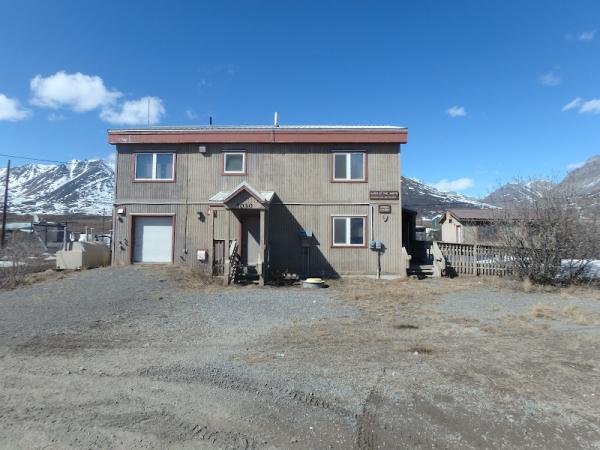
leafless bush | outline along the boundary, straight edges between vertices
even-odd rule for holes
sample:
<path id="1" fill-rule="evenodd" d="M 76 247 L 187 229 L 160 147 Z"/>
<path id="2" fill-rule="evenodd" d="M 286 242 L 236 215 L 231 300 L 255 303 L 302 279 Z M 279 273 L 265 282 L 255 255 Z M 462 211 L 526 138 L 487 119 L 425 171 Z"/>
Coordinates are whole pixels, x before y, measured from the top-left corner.
<path id="1" fill-rule="evenodd" d="M 541 196 L 527 205 L 510 206 L 505 208 L 498 232 L 500 244 L 507 249 L 515 275 L 523 279 L 528 279 L 536 283 L 547 284 L 569 284 L 589 279 L 590 269 L 593 260 L 600 259 L 600 230 L 596 218 L 583 218 L 573 194 L 563 189 L 549 188 L 541 192 Z"/>
<path id="2" fill-rule="evenodd" d="M 0 288 L 13 288 L 23 283 L 27 273 L 31 272 L 30 268 L 27 263 L 29 257 L 39 256 L 40 252 L 40 243 L 34 235 L 25 233 L 17 232 L 8 239 L 4 248 L 0 250 Z"/>

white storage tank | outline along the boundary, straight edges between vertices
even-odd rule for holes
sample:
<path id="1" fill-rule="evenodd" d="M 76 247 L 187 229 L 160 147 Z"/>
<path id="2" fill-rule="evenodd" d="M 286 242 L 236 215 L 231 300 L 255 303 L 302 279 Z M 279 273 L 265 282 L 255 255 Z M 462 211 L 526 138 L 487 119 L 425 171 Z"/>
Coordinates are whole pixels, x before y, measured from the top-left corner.
<path id="1" fill-rule="evenodd" d="M 110 265 L 110 248 L 104 244 L 99 242 L 71 242 L 68 250 L 61 250 L 56 253 L 56 268 L 59 270 L 76 270 L 87 269 Z"/>

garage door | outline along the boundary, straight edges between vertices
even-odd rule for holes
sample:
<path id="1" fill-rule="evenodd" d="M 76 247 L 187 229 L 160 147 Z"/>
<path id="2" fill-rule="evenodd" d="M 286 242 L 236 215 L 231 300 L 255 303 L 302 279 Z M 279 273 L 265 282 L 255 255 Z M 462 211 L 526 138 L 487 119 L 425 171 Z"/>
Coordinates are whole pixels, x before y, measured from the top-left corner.
<path id="1" fill-rule="evenodd" d="M 136 217 L 134 220 L 134 235 L 133 262 L 154 263 L 172 263 L 173 234 L 173 217 Z"/>

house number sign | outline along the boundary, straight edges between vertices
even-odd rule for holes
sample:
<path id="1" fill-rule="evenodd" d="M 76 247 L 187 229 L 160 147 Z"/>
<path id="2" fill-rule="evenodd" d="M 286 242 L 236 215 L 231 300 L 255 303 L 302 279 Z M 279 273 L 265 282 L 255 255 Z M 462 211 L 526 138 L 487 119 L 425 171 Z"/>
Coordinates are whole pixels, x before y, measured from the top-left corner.
<path id="1" fill-rule="evenodd" d="M 399 198 L 399 191 L 371 191 L 369 192 L 370 200 L 398 200 Z"/>

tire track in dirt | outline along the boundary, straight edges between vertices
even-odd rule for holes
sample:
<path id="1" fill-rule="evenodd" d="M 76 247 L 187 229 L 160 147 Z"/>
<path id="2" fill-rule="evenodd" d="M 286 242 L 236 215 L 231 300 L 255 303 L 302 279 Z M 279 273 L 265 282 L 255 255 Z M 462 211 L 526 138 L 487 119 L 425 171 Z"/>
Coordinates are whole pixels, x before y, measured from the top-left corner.
<path id="1" fill-rule="evenodd" d="M 349 410 L 330 401 L 320 397 L 312 393 L 268 383 L 262 383 L 246 377 L 241 377 L 219 368 L 210 368 L 188 367 L 176 365 L 168 367 L 153 366 L 145 368 L 137 372 L 136 375 L 148 377 L 160 381 L 208 384 L 223 389 L 241 391 L 258 395 L 268 396 L 274 399 L 285 399 L 304 404 L 310 407 L 324 409 L 345 417 L 354 417 L 353 413 Z"/>
<path id="2" fill-rule="evenodd" d="M 68 407 L 61 407 L 41 408 L 34 410 L 18 411 L 0 408 L 0 418 L 18 423 L 36 423 L 43 426 L 51 424 L 52 428 L 70 427 L 76 424 L 90 430 L 88 434 L 101 429 L 116 429 L 143 435 L 153 435 L 168 444 L 179 443 L 186 441 L 205 441 L 221 449 L 234 450 L 253 450 L 263 447 L 268 442 L 247 435 L 241 432 L 218 429 L 206 424 L 196 424 L 182 419 L 163 409 L 152 411 L 135 411 L 126 413 L 102 414 L 96 412 L 98 407 L 114 404 L 114 400 L 113 401 L 92 402 L 81 405 L 77 416 L 72 416 L 73 409 Z"/>
<path id="3" fill-rule="evenodd" d="M 357 450 L 372 450 L 376 448 L 377 437 L 376 430 L 376 417 L 375 412 L 379 399 L 375 391 L 375 387 L 373 387 L 362 405 L 362 412 L 356 416 L 356 433 L 355 446 Z"/>
<path id="4" fill-rule="evenodd" d="M 155 435 L 168 443 L 195 440 L 207 442 L 220 448 L 231 450 L 254 450 L 265 444 L 265 441 L 259 441 L 240 432 L 234 431 L 226 431 L 212 428 L 208 425 L 196 424 L 186 421 L 163 410 L 162 410 L 153 412 L 139 412 L 111 415 L 101 415 L 94 418 L 97 424 L 105 427 L 123 429 L 130 432 L 147 433 Z"/>

